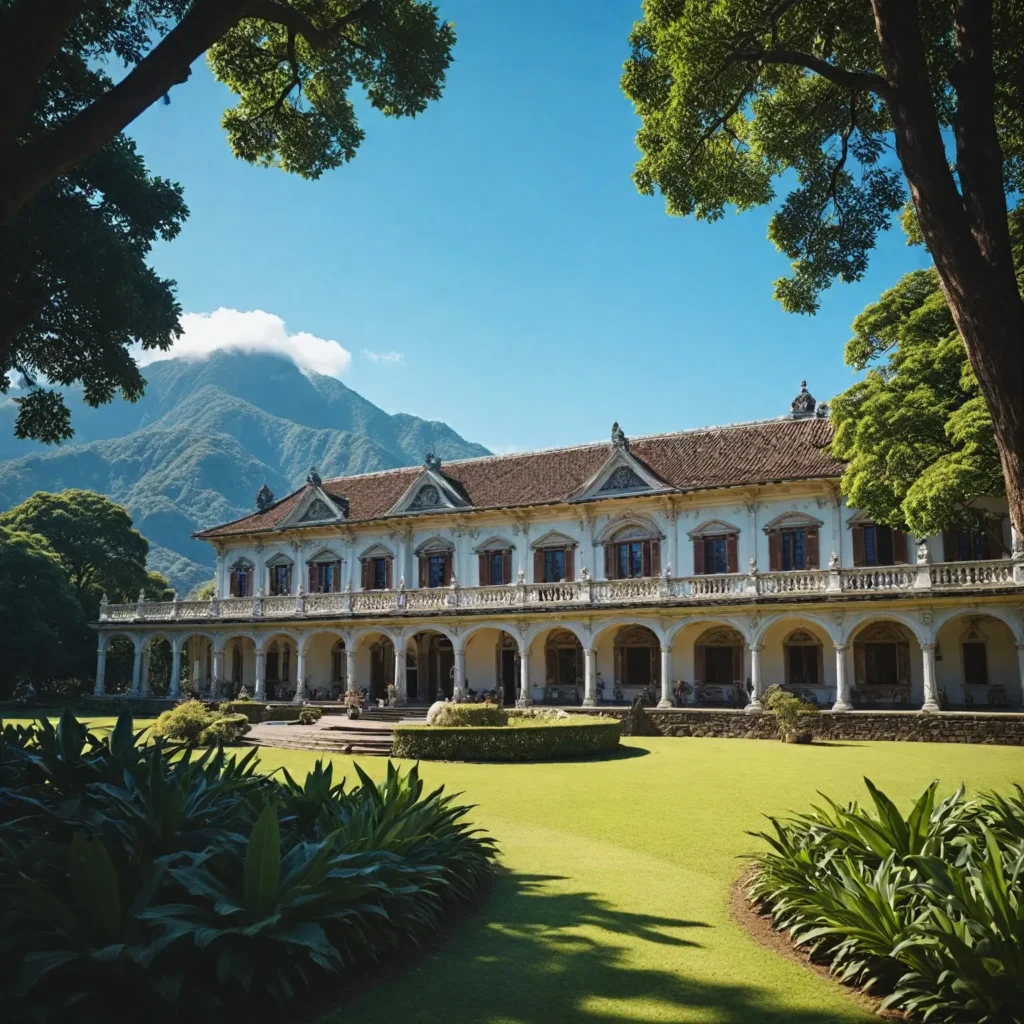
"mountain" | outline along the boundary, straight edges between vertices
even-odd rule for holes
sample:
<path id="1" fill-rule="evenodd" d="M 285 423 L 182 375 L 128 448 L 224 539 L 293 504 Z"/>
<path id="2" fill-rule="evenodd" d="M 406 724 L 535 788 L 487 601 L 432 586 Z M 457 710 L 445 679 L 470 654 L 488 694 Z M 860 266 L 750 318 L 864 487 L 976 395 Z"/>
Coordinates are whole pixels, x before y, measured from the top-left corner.
<path id="1" fill-rule="evenodd" d="M 201 361 L 170 359 L 146 366 L 147 389 L 135 405 L 119 399 L 98 409 L 88 408 L 74 388 L 65 393 L 76 435 L 73 441 L 54 448 L 13 438 L 15 408 L 10 400 L 0 403 L 0 510 L 11 507 L 38 490 L 55 491 L 71 487 L 93 489 L 128 507 L 139 530 L 151 541 L 150 566 L 166 574 L 182 595 L 212 576 L 213 552 L 207 544 L 189 538 L 196 529 L 236 518 L 254 510 L 254 495 L 264 481 L 280 497 L 301 485 L 311 465 L 325 478 L 418 464 L 428 450 L 447 460 L 490 454 L 482 445 L 468 442 L 443 423 L 404 414 L 388 414 L 333 377 L 302 373 L 289 359 L 224 351 Z"/>

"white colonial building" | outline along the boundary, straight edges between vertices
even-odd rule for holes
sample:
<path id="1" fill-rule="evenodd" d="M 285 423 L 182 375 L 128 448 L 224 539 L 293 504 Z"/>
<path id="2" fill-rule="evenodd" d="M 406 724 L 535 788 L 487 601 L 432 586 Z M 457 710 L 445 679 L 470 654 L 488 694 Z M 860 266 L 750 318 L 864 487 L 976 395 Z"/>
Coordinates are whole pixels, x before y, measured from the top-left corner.
<path id="1" fill-rule="evenodd" d="M 382 698 L 391 683 L 407 702 L 430 702 L 436 695 L 501 690 L 505 699 L 591 704 L 625 702 L 645 691 L 660 704 L 758 705 L 765 686 L 780 683 L 839 711 L 860 707 L 937 710 L 942 705 L 1020 708 L 1024 667 L 1024 550 L 1014 544 L 1006 514 L 993 504 L 990 530 L 917 538 L 884 527 L 845 505 L 837 486 L 843 467 L 824 452 L 832 427 L 803 387 L 786 418 L 630 439 L 615 425 L 606 443 L 444 463 L 428 454 L 422 466 L 326 480 L 311 471 L 303 488 L 278 501 L 264 486 L 252 515 L 196 534 L 217 550 L 216 595 L 212 600 L 102 606 L 96 693 L 103 694 L 106 652 L 111 639 L 126 635 L 135 645 L 133 693 L 178 695 L 184 677 L 196 691 L 228 696 L 244 686 L 256 697 L 299 700 L 336 697 L 351 685 Z M 148 645 L 163 638 L 173 651 L 169 680 L 150 680 Z"/>

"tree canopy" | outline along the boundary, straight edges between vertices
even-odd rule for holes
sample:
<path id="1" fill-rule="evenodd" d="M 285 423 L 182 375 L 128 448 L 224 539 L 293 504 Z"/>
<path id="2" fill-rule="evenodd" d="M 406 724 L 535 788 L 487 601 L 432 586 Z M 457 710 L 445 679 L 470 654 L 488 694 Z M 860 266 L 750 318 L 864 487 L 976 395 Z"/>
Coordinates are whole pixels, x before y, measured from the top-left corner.
<path id="1" fill-rule="evenodd" d="M 9 696 L 17 683 L 24 681 L 38 683 L 70 674 L 79 660 L 87 632 L 82 608 L 71 589 L 56 553 L 44 537 L 0 525 L 0 618 L 4 631 L 4 655 L 0 662 L 0 695 Z"/>
<path id="2" fill-rule="evenodd" d="M 123 507 L 94 492 L 81 490 L 66 490 L 59 493 L 38 492 L 19 505 L 0 515 L 0 525 L 20 532 L 42 535 L 53 549 L 72 589 L 90 620 L 96 618 L 100 598 L 105 592 L 111 601 L 134 601 L 141 589 L 155 599 L 166 595 L 166 579 L 146 570 L 149 542 L 133 527 L 131 517 Z"/>
<path id="3" fill-rule="evenodd" d="M 1024 533 L 1024 304 L 1018 289 L 1009 232 L 1007 194 L 1015 202 L 1024 184 L 1024 23 L 1017 0 L 879 0 L 853 4 L 840 0 L 644 0 L 644 18 L 634 26 L 622 84 L 643 122 L 636 139 L 642 155 L 633 177 L 641 193 L 663 193 L 669 213 L 716 220 L 730 207 L 742 210 L 774 203 L 768 236 L 792 261 L 792 275 L 776 282 L 776 295 L 787 310 L 810 313 L 833 280 L 853 281 L 862 277 L 877 239 L 904 206 L 935 262 L 938 281 L 991 414 L 1014 526 Z"/>

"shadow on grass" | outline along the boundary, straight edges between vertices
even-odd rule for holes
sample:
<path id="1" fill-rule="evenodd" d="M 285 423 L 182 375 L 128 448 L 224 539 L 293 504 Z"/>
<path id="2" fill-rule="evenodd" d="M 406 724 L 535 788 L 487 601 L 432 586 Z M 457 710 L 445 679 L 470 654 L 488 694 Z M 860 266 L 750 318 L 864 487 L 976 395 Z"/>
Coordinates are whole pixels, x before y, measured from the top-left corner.
<path id="1" fill-rule="evenodd" d="M 590 1024 L 638 1024 L 653 1020 L 709 1021 L 718 1024 L 837 1024 L 862 1019 L 852 1007 L 849 1013 L 797 1009 L 777 1003 L 771 990 L 743 983 L 743 963 L 709 965 L 702 953 L 700 967 L 687 974 L 688 955 L 701 951 L 712 926 L 704 922 L 631 912 L 617 908 L 593 893 L 552 891 L 549 883 L 565 880 L 557 876 L 501 873 L 492 894 L 436 954 L 420 957 L 351 1004 L 320 1018 L 319 1024 L 345 1024 L 357 1020 L 401 1020 L 408 1024 Z M 675 970 L 643 965 L 645 960 L 663 961 L 667 956 L 680 966 Z"/>
<path id="2" fill-rule="evenodd" d="M 560 759 L 558 763 L 587 763 L 622 760 L 630 759 L 649 755 L 650 751 L 645 748 L 619 745 L 614 751 Z"/>

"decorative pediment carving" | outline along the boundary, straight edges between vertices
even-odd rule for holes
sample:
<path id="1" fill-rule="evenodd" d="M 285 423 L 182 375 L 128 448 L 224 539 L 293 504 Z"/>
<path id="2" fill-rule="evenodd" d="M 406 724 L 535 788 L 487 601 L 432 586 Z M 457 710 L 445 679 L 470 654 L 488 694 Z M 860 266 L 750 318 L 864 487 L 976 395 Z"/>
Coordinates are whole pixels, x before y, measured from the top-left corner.
<path id="1" fill-rule="evenodd" d="M 502 551 L 515 549 L 515 545 L 506 538 L 496 535 L 489 538 L 473 549 L 475 553 L 480 553 Z"/>
<path id="2" fill-rule="evenodd" d="M 649 628 L 638 625 L 629 625 L 621 628 L 617 633 L 614 640 L 614 645 L 622 647 L 660 647 L 659 640 Z"/>
<path id="3" fill-rule="evenodd" d="M 532 543 L 530 548 L 537 549 L 563 547 L 575 547 L 579 545 L 577 540 L 565 534 L 555 530 L 550 530 Z"/>
<path id="4" fill-rule="evenodd" d="M 418 555 L 432 553 L 447 553 L 454 550 L 454 543 L 438 535 L 434 535 L 425 540 L 419 545 L 415 549 L 414 553 Z"/>
<path id="5" fill-rule="evenodd" d="M 280 523 L 279 530 L 302 525 L 328 523 L 344 519 L 348 517 L 348 501 L 344 498 L 337 498 L 328 494 L 317 485 L 307 484 L 298 504 L 288 516 Z"/>
<path id="6" fill-rule="evenodd" d="M 744 642 L 742 636 L 735 629 L 725 626 L 711 627 L 699 636 L 695 644 L 705 646 L 725 646 L 729 647 L 742 646 Z"/>
<path id="7" fill-rule="evenodd" d="M 304 523 L 309 522 L 323 521 L 335 518 L 335 514 L 323 499 L 318 497 L 309 503 L 306 509 L 296 521 Z"/>
<path id="8" fill-rule="evenodd" d="M 630 466 L 620 465 L 613 470 L 598 490 L 599 492 L 641 490 L 647 489 L 648 485 Z"/>
<path id="9" fill-rule="evenodd" d="M 717 519 L 713 519 L 705 521 L 690 531 L 688 531 L 688 536 L 692 539 L 737 534 L 740 532 L 739 527 L 725 521 Z"/>
<path id="10" fill-rule="evenodd" d="M 387 515 L 419 514 L 460 510 L 472 507 L 455 485 L 440 473 L 440 461 L 430 456 L 422 469 Z"/>
<path id="11" fill-rule="evenodd" d="M 819 528 L 824 525 L 823 521 L 801 511 L 792 510 L 773 519 L 762 527 L 765 533 L 784 529 Z"/>
<path id="12" fill-rule="evenodd" d="M 569 501 L 582 501 L 626 495 L 645 493 L 661 494 L 675 490 L 641 462 L 631 451 L 623 435 L 620 443 L 616 443 L 614 436 L 611 451 L 603 464 L 587 481 L 570 496 Z"/>
<path id="13" fill-rule="evenodd" d="M 412 501 L 408 506 L 408 511 L 418 511 L 438 508 L 443 503 L 438 488 L 432 484 L 429 483 L 422 486 L 416 493 Z"/>

